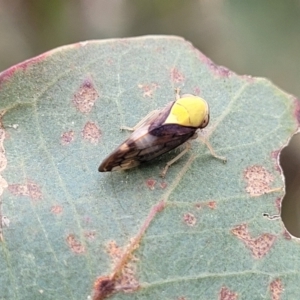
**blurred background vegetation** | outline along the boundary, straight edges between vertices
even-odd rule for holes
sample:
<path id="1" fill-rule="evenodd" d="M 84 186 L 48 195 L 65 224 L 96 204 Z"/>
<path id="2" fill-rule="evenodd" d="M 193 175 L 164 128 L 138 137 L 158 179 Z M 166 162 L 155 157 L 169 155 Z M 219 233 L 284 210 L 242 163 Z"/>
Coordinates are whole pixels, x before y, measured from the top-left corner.
<path id="1" fill-rule="evenodd" d="M 219 65 L 223 65 L 237 73 L 268 78 L 281 88 L 299 98 L 300 97 L 300 0 L 254 0 L 250 1 L 232 0 L 117 0 L 79 0 L 75 1 L 51 0 L 0 0 L 0 72 L 17 63 L 59 46 L 86 40 L 136 36 L 150 34 L 162 34 L 179 35 L 190 41 L 201 51 Z M 287 182 L 287 194 L 283 200 L 282 217 L 289 232 L 300 238 L 300 136 L 296 135 L 289 146 L 282 151 L 281 159 Z"/>

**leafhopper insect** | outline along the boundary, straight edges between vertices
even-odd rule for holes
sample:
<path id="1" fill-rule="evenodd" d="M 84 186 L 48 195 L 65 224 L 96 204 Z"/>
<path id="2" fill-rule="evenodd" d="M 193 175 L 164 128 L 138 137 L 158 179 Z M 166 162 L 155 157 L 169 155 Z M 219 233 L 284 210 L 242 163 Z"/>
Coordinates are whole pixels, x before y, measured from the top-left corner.
<path id="1" fill-rule="evenodd" d="M 169 167 L 186 153 L 190 148 L 189 140 L 194 139 L 198 137 L 197 130 L 201 130 L 207 126 L 209 122 L 209 106 L 205 100 L 195 95 L 187 94 L 180 96 L 179 89 L 176 89 L 176 100 L 167 104 L 163 109 L 153 111 L 144 118 L 133 128 L 124 127 L 123 129 L 133 130 L 132 134 L 106 158 L 103 161 L 99 167 L 99 172 L 115 171 L 129 169 L 135 167 L 144 162 L 149 161 L 185 143 L 185 149 L 179 153 L 176 157 L 167 163 L 160 176 L 164 178 Z M 226 162 L 226 158 L 217 156 L 214 152 L 208 141 L 204 141 L 213 156 Z"/>

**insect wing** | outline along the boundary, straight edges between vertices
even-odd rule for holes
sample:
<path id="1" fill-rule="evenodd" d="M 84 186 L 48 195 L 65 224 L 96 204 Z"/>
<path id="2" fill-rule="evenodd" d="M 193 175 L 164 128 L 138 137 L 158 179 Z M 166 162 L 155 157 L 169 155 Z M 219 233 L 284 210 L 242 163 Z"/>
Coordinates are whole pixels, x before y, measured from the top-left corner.
<path id="1" fill-rule="evenodd" d="M 104 160 L 98 168 L 99 172 L 113 171 L 115 170 L 128 169 L 136 166 L 141 162 L 134 157 L 141 151 L 136 146 L 134 142 L 136 140 L 140 140 L 144 138 L 149 132 L 149 127 L 153 122 L 153 121 L 158 119 L 164 111 L 165 109 L 161 110 L 156 110 L 151 113 L 143 119 L 135 126 L 136 128 L 132 134 L 119 146 L 107 157 Z M 148 144 L 152 142 L 148 138 Z M 147 143 L 147 140 L 144 141 Z"/>
<path id="2" fill-rule="evenodd" d="M 194 135 L 195 129 L 183 127 L 178 125 L 167 124 L 169 125 L 164 125 L 149 132 L 149 125 L 140 127 L 123 143 L 103 161 L 99 168 L 100 172 L 108 171 L 123 170 L 135 167 L 136 166 L 143 162 L 149 161 L 173 149 L 182 144 Z"/>

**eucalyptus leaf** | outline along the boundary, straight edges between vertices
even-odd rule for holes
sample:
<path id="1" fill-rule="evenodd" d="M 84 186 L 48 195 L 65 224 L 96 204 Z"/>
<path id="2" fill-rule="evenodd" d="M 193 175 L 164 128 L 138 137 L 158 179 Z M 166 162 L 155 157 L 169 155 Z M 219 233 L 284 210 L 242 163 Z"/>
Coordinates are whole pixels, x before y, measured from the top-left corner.
<path id="1" fill-rule="evenodd" d="M 0 179 L 2 227 L 0 284 L 0 299 L 87 299 L 93 295 L 93 286 L 98 277 L 111 275 L 122 255 L 127 254 L 118 282 L 110 296 L 114 299 L 299 299 L 300 266 L 299 243 L 287 234 L 280 218 L 280 203 L 284 193 L 284 181 L 278 160 L 279 153 L 299 126 L 295 116 L 297 102 L 292 96 L 282 91 L 266 79 L 237 75 L 226 68 L 217 66 L 185 40 L 171 36 L 147 36 L 138 38 L 90 41 L 58 48 L 12 67 L 0 74 L 0 107 L 2 125 L 0 129 Z M 202 96 L 210 104 L 210 124 L 201 134 L 209 141 L 216 153 L 227 157 L 226 165 L 213 157 L 201 140 L 192 140 L 192 149 L 170 168 L 165 179 L 159 178 L 159 171 L 179 152 L 173 151 L 151 162 L 127 171 L 99 173 L 98 167 L 102 160 L 131 134 L 120 130 L 120 126 L 134 126 L 152 110 L 161 108 L 175 99 L 175 88 L 180 88 L 181 92 Z M 162 201 L 164 209 L 156 213 L 148 224 L 150 209 Z M 124 275 L 129 276 L 127 287 L 123 283 Z M 133 240 L 144 229 L 139 240 Z"/>

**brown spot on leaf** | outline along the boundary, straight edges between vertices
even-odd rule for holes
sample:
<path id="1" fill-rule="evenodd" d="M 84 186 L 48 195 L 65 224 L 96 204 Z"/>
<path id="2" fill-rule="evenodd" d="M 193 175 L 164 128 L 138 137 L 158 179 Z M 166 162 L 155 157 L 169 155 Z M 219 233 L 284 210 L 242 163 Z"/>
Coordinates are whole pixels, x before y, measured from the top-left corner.
<path id="1" fill-rule="evenodd" d="M 247 184 L 246 191 L 252 196 L 259 196 L 266 193 L 271 190 L 270 189 L 270 185 L 273 181 L 273 177 L 272 174 L 267 171 L 264 167 L 258 165 L 254 165 L 249 167 L 244 171 L 244 179 L 246 180 Z"/>
<path id="2" fill-rule="evenodd" d="M 101 300 L 106 298 L 114 293 L 121 291 L 127 293 L 136 291 L 140 286 L 138 281 L 135 276 L 136 272 L 134 263 L 137 259 L 133 256 L 133 252 L 138 248 L 143 235 L 153 219 L 157 213 L 163 210 L 165 206 L 165 201 L 160 201 L 159 203 L 152 207 L 145 221 L 137 235 L 134 237 L 126 247 L 121 248 L 117 245 L 115 241 L 112 241 L 108 244 L 107 251 L 111 258 L 114 266 L 113 270 L 109 276 L 101 276 L 97 278 L 94 285 L 93 294 L 93 300 Z"/>
<path id="3" fill-rule="evenodd" d="M 184 81 L 185 79 L 184 75 L 176 68 L 172 68 L 171 71 L 171 80 L 175 83 L 180 83 Z"/>
<path id="4" fill-rule="evenodd" d="M 87 122 L 85 125 L 83 130 L 82 133 L 83 138 L 91 143 L 96 144 L 97 144 L 99 140 L 101 135 L 101 131 L 100 130 L 96 124 L 97 123 L 91 122 Z"/>
<path id="5" fill-rule="evenodd" d="M 230 290 L 226 287 L 223 286 L 220 291 L 219 294 L 219 295 L 218 299 L 221 300 L 237 300 L 238 298 L 238 294 Z"/>
<path id="6" fill-rule="evenodd" d="M 202 203 L 200 202 L 195 204 L 195 208 L 199 210 L 206 207 L 213 210 L 217 208 L 217 202 L 213 200 L 206 202 L 202 202 Z"/>
<path id="7" fill-rule="evenodd" d="M 195 205 L 196 209 L 200 210 L 201 208 L 202 210 L 202 204 L 200 203 L 196 203 Z"/>
<path id="8" fill-rule="evenodd" d="M 209 201 L 207 205 L 210 209 L 216 209 L 217 206 L 216 201 Z"/>
<path id="9" fill-rule="evenodd" d="M 266 234 L 263 234 L 257 238 L 248 242 L 248 246 L 251 250 L 254 257 L 257 258 L 261 258 L 267 254 L 272 246 L 276 239 L 276 236 L 273 235 L 268 233 L 264 233 Z"/>
<path id="10" fill-rule="evenodd" d="M 242 224 L 238 226 L 237 226 L 230 231 L 240 239 L 243 240 L 251 239 L 250 235 L 249 235 L 247 226 L 246 224 Z"/>
<path id="11" fill-rule="evenodd" d="M 54 205 L 51 207 L 51 211 L 50 209 L 51 213 L 52 213 L 57 215 L 62 213 L 63 209 L 64 208 L 60 205 Z"/>
<path id="12" fill-rule="evenodd" d="M 69 234 L 66 239 L 67 243 L 73 253 L 80 254 L 85 252 L 85 248 L 84 247 L 81 243 L 80 241 L 76 240 L 75 235 L 73 234 Z"/>
<path id="13" fill-rule="evenodd" d="M 92 231 L 88 231 L 84 232 L 84 236 L 89 240 L 94 240 L 96 236 L 96 231 L 94 230 L 90 230 Z"/>
<path id="14" fill-rule="evenodd" d="M 42 197 L 42 193 L 39 186 L 35 183 L 31 181 L 27 181 L 27 183 L 25 184 L 10 184 L 8 185 L 8 189 L 13 195 L 18 196 L 27 196 L 33 200 L 40 200 Z"/>
<path id="15" fill-rule="evenodd" d="M 259 259 L 265 256 L 270 250 L 274 243 L 276 239 L 276 236 L 268 233 L 261 234 L 260 236 L 256 238 L 252 238 L 248 232 L 248 228 L 246 224 L 240 224 L 242 225 L 237 226 L 231 230 L 232 233 L 246 245 L 246 247 L 250 249 L 252 254 L 254 258 Z"/>
<path id="16" fill-rule="evenodd" d="M 71 143 L 74 139 L 74 132 L 73 130 L 69 130 L 71 131 L 64 132 L 61 136 L 60 140 L 62 145 L 67 145 Z"/>
<path id="17" fill-rule="evenodd" d="M 186 224 L 187 225 L 192 227 L 195 226 L 195 225 L 197 221 L 196 217 L 192 214 L 190 213 L 186 213 L 185 215 L 184 213 L 183 220 Z"/>
<path id="18" fill-rule="evenodd" d="M 75 93 L 72 101 L 76 108 L 82 113 L 89 113 L 93 107 L 95 103 L 96 100 L 99 96 L 91 81 L 89 80 L 85 80 L 83 84 L 80 86 L 79 90 Z"/>
<path id="19" fill-rule="evenodd" d="M 97 279 L 94 285 L 94 289 L 93 300 L 97 300 L 104 299 L 113 294 L 119 291 L 122 291 L 128 293 L 136 291 L 139 287 L 139 283 L 135 276 L 136 270 L 134 264 L 132 263 L 135 259 L 131 253 L 130 255 L 129 260 L 123 263 L 121 272 L 117 274 L 109 276 L 102 276 Z M 107 251 L 111 258 L 114 265 L 118 265 L 118 264 L 122 259 L 124 255 L 124 250 L 117 245 L 115 241 L 112 241 L 108 243 Z"/>
<path id="20" fill-rule="evenodd" d="M 122 255 L 123 252 L 121 248 L 117 245 L 115 241 L 110 241 L 107 245 L 107 251 L 110 256 L 112 259 L 114 263 L 118 260 L 119 260 Z"/>
<path id="21" fill-rule="evenodd" d="M 143 93 L 143 97 L 147 97 L 152 98 L 153 95 L 156 90 L 159 86 L 157 83 L 152 83 L 150 84 L 139 84 L 138 86 L 141 90 L 142 88 Z"/>
<path id="22" fill-rule="evenodd" d="M 126 249 L 123 249 L 117 245 L 115 241 L 110 241 L 107 246 L 107 251 L 111 258 L 114 264 L 117 264 L 123 256 Z M 136 279 L 133 275 L 132 271 L 136 271 L 132 263 L 133 262 L 137 261 L 137 259 L 131 252 L 130 256 L 130 260 L 126 263 L 124 268 L 122 272 L 122 277 L 124 277 L 121 281 L 125 279 L 125 278 L 129 279 L 129 277 L 133 277 L 129 281 L 137 283 L 133 285 L 139 284 L 138 283 Z"/>
<path id="23" fill-rule="evenodd" d="M 93 300 L 100 300 L 104 299 L 108 297 L 114 293 L 116 293 L 115 283 L 116 285 L 116 283 L 114 279 L 107 276 L 102 276 L 98 278 L 97 279 L 94 284 L 94 289 Z"/>
<path id="24" fill-rule="evenodd" d="M 283 285 L 281 280 L 277 278 L 278 279 L 273 280 L 270 284 L 271 299 L 274 300 L 279 300 L 281 299 L 281 295 L 283 291 Z"/>
<path id="25" fill-rule="evenodd" d="M 146 180 L 146 185 L 150 190 L 154 190 L 155 188 L 155 184 L 156 186 L 157 181 L 151 178 L 150 178 Z"/>

